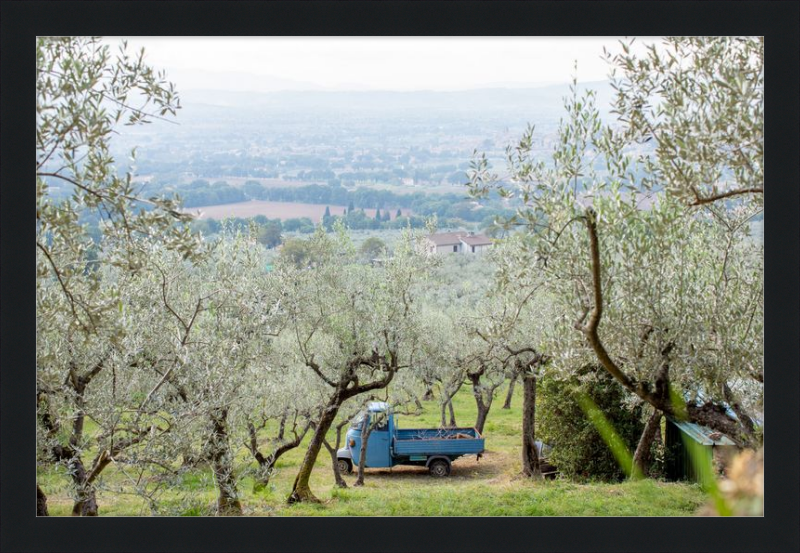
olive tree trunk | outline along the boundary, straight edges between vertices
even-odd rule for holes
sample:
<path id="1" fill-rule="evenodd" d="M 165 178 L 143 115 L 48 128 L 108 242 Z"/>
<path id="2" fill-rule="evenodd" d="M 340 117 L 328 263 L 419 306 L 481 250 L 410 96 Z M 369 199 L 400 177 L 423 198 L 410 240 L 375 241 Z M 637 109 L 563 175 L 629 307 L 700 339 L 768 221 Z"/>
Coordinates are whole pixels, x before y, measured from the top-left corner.
<path id="1" fill-rule="evenodd" d="M 228 409 L 215 409 L 210 416 L 212 428 L 209 444 L 209 449 L 211 464 L 218 490 L 217 507 L 217 514 L 221 516 L 237 516 L 242 514 L 242 508 L 239 500 L 235 476 L 232 464 L 233 458 L 230 450 L 227 426 Z"/>
<path id="2" fill-rule="evenodd" d="M 250 440 L 248 447 L 259 465 L 258 475 L 253 488 L 257 490 L 267 486 L 273 473 L 273 469 L 279 458 L 289 451 L 298 447 L 307 433 L 311 425 L 309 422 L 301 432 L 297 432 L 295 427 L 292 428 L 293 439 L 286 441 L 284 439 L 285 429 L 281 428 L 278 438 L 279 442 L 269 454 L 265 455 L 259 451 L 257 444 L 257 431 L 252 422 L 248 422 L 248 429 Z M 281 424 L 285 424 L 285 418 L 281 418 Z"/>
<path id="3" fill-rule="evenodd" d="M 542 476 L 538 453 L 535 443 L 536 391 L 537 381 L 535 375 L 531 374 L 523 374 L 522 378 L 524 391 L 523 398 L 523 405 L 522 428 L 523 437 L 522 458 L 522 470 L 524 475 L 536 479 L 541 479 Z"/>
<path id="4" fill-rule="evenodd" d="M 504 405 L 503 403 L 502 409 L 510 409 L 512 401 L 516 382 L 519 375 L 515 372 L 510 379 L 509 386 L 505 400 Z"/>
<path id="5" fill-rule="evenodd" d="M 460 389 L 463 384 L 463 380 L 459 380 L 455 385 L 452 382 L 448 385 L 444 385 L 441 394 L 441 427 L 455 427 L 457 423 L 452 403 L 452 399 Z M 446 416 L 448 411 L 449 409 L 449 425 Z"/>
<path id="6" fill-rule="evenodd" d="M 311 473 L 327 433 L 336 417 L 343 400 L 337 392 L 327 404 L 317 425 L 293 485 L 291 493 L 287 500 L 289 504 L 306 501 L 311 502 L 320 502 L 311 490 L 309 484 Z"/>
<path id="7" fill-rule="evenodd" d="M 483 434 L 485 423 L 489 413 L 491 402 L 484 402 L 481 398 L 476 398 L 478 410 L 475 426 L 476 430 L 481 434 Z"/>
<path id="8" fill-rule="evenodd" d="M 370 361 L 375 366 L 375 355 L 368 359 L 361 358 L 355 359 L 349 363 L 350 376 L 340 380 L 336 383 L 326 379 L 327 383 L 334 387 L 334 392 L 328 401 L 318 422 L 287 501 L 290 505 L 297 502 L 319 502 L 312 492 L 309 484 L 310 476 L 327 433 L 334 421 L 342 404 L 348 399 L 372 391 L 386 388 L 391 382 L 395 375 L 398 368 L 396 355 L 390 355 L 392 361 L 382 366 L 387 371 L 382 378 L 360 385 L 354 375 L 354 368 Z M 320 374 L 319 367 L 310 361 L 315 371 Z"/>
<path id="9" fill-rule="evenodd" d="M 633 459 L 633 465 L 637 470 L 631 471 L 631 478 L 634 479 L 647 476 L 652 460 L 652 446 L 659 431 L 662 417 L 662 411 L 656 410 L 651 416 L 645 426 L 637 446 Z"/>
<path id="10" fill-rule="evenodd" d="M 36 490 L 37 488 L 37 516 L 49 516 L 47 505 L 47 497 L 41 489 L 37 483 Z"/>
<path id="11" fill-rule="evenodd" d="M 341 446 L 341 434 L 343 427 L 347 425 L 350 422 L 346 419 L 336 426 L 336 438 L 334 446 L 330 444 L 327 439 L 323 439 L 323 444 L 331 456 L 332 468 L 336 487 L 341 488 L 348 488 L 346 481 L 343 478 L 339 466 L 337 453 Z"/>
<path id="12" fill-rule="evenodd" d="M 368 441 L 375 424 L 370 424 L 370 417 L 365 416 L 362 424 L 361 435 L 361 444 L 358 467 L 358 473 L 356 481 L 353 485 L 356 487 L 364 485 L 364 474 L 366 463 Z"/>
<path id="13" fill-rule="evenodd" d="M 73 505 L 72 516 L 97 516 L 99 514 L 95 487 L 91 484 L 86 482 L 86 473 L 81 461 L 74 465 L 76 468 L 77 474 L 73 477 L 76 482 L 81 482 L 77 484 L 77 498 Z"/>
<path id="14" fill-rule="evenodd" d="M 493 390 L 489 390 L 486 394 L 481 386 L 480 375 L 470 375 L 473 389 L 473 394 L 476 402 L 477 414 L 475 425 L 476 430 L 482 434 L 484 429 L 485 423 L 490 410 L 493 398 Z"/>
<path id="15" fill-rule="evenodd" d="M 58 459 L 66 461 L 68 473 L 70 474 L 76 491 L 76 497 L 71 514 L 73 516 L 98 516 L 98 508 L 96 496 L 96 492 L 83 463 L 81 459 L 71 446 L 69 447 L 56 446 L 54 449 L 54 456 Z"/>
<path id="16" fill-rule="evenodd" d="M 279 431 L 277 437 L 279 441 L 283 441 L 284 438 L 286 421 L 288 416 L 288 411 L 284 410 L 279 423 Z"/>

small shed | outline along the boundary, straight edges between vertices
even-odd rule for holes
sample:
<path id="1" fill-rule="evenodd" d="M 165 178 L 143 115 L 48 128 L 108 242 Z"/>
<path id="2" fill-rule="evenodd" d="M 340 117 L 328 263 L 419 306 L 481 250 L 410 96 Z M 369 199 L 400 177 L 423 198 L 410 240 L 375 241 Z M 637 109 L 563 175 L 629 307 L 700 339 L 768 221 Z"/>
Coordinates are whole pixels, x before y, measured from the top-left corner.
<path id="1" fill-rule="evenodd" d="M 738 451 L 736 444 L 728 437 L 707 427 L 696 424 L 667 417 L 666 422 L 665 444 L 666 454 L 666 470 L 667 478 L 671 480 L 687 480 L 702 483 L 714 478 L 719 471 L 717 467 L 724 467 L 729 459 Z"/>

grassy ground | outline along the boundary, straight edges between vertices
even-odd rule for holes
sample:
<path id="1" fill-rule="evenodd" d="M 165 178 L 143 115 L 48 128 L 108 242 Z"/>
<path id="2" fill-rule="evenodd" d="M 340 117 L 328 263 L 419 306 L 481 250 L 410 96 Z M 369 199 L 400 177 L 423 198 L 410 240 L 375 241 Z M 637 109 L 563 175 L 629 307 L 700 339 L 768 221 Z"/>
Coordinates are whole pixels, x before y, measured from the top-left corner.
<path id="1" fill-rule="evenodd" d="M 422 467 L 396 467 L 392 469 L 367 469 L 366 486 L 360 488 L 334 489 L 329 457 L 326 451 L 321 452 L 311 480 L 313 490 L 323 503 L 288 506 L 285 502 L 304 451 L 301 447 L 281 457 L 269 488 L 255 491 L 252 478 L 245 476 L 241 479 L 239 490 L 246 515 L 266 516 L 421 515 L 490 516 L 496 515 L 551 516 L 675 516 L 692 515 L 706 498 L 696 485 L 648 481 L 611 484 L 599 483 L 579 484 L 564 480 L 532 482 L 520 476 L 520 398 L 516 398 L 512 410 L 501 410 L 503 396 L 497 398 L 488 419 L 484 433 L 487 451 L 480 461 L 473 457 L 459 459 L 454 463 L 451 476 L 444 479 L 434 479 Z M 210 469 L 199 469 L 186 475 L 180 485 L 169 490 L 160 500 L 168 512 L 188 516 L 209 514 L 215 498 L 215 491 Z M 50 515 L 69 515 L 72 507 L 67 476 L 50 468 L 40 468 L 37 481 L 48 495 Z M 150 511 L 144 501 L 134 495 L 122 494 L 102 489 L 97 493 L 101 515 L 148 515 Z M 439 420 L 436 401 L 427 403 L 424 414 L 415 418 L 399 416 L 400 427 L 437 427 Z M 459 426 L 471 426 L 475 419 L 475 406 L 471 395 L 464 389 L 456 398 L 455 405 Z M 103 488 L 121 485 L 125 477 L 111 465 L 103 475 Z M 242 451 L 240 469 L 247 469 L 248 459 Z M 346 476 L 347 483 L 352 484 L 355 476 Z"/>

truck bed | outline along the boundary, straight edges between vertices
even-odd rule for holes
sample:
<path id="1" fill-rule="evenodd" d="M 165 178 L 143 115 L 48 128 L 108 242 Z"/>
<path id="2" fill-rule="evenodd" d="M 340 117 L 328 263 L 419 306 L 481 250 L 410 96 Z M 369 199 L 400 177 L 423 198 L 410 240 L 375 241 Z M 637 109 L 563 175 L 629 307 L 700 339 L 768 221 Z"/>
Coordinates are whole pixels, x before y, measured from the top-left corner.
<path id="1" fill-rule="evenodd" d="M 441 455 L 456 456 L 482 453 L 484 449 L 484 440 L 475 428 L 449 428 L 445 429 L 397 429 L 393 443 L 395 456 Z"/>

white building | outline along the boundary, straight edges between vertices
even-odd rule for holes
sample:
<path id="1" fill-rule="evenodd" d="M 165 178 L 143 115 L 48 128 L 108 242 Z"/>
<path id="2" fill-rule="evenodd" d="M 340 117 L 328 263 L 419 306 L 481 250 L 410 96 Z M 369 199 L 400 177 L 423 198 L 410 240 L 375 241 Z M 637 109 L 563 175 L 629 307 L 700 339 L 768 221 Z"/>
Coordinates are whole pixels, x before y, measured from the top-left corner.
<path id="1" fill-rule="evenodd" d="M 425 251 L 430 255 L 436 254 L 453 253 L 480 254 L 483 253 L 492 246 L 493 241 L 483 234 L 476 234 L 463 231 L 433 234 L 425 238 L 424 245 Z"/>
<path id="2" fill-rule="evenodd" d="M 483 253 L 490 248 L 493 244 L 492 240 L 483 234 L 476 235 L 470 234 L 461 238 L 462 250 L 463 253 L 472 253 L 479 254 Z"/>

